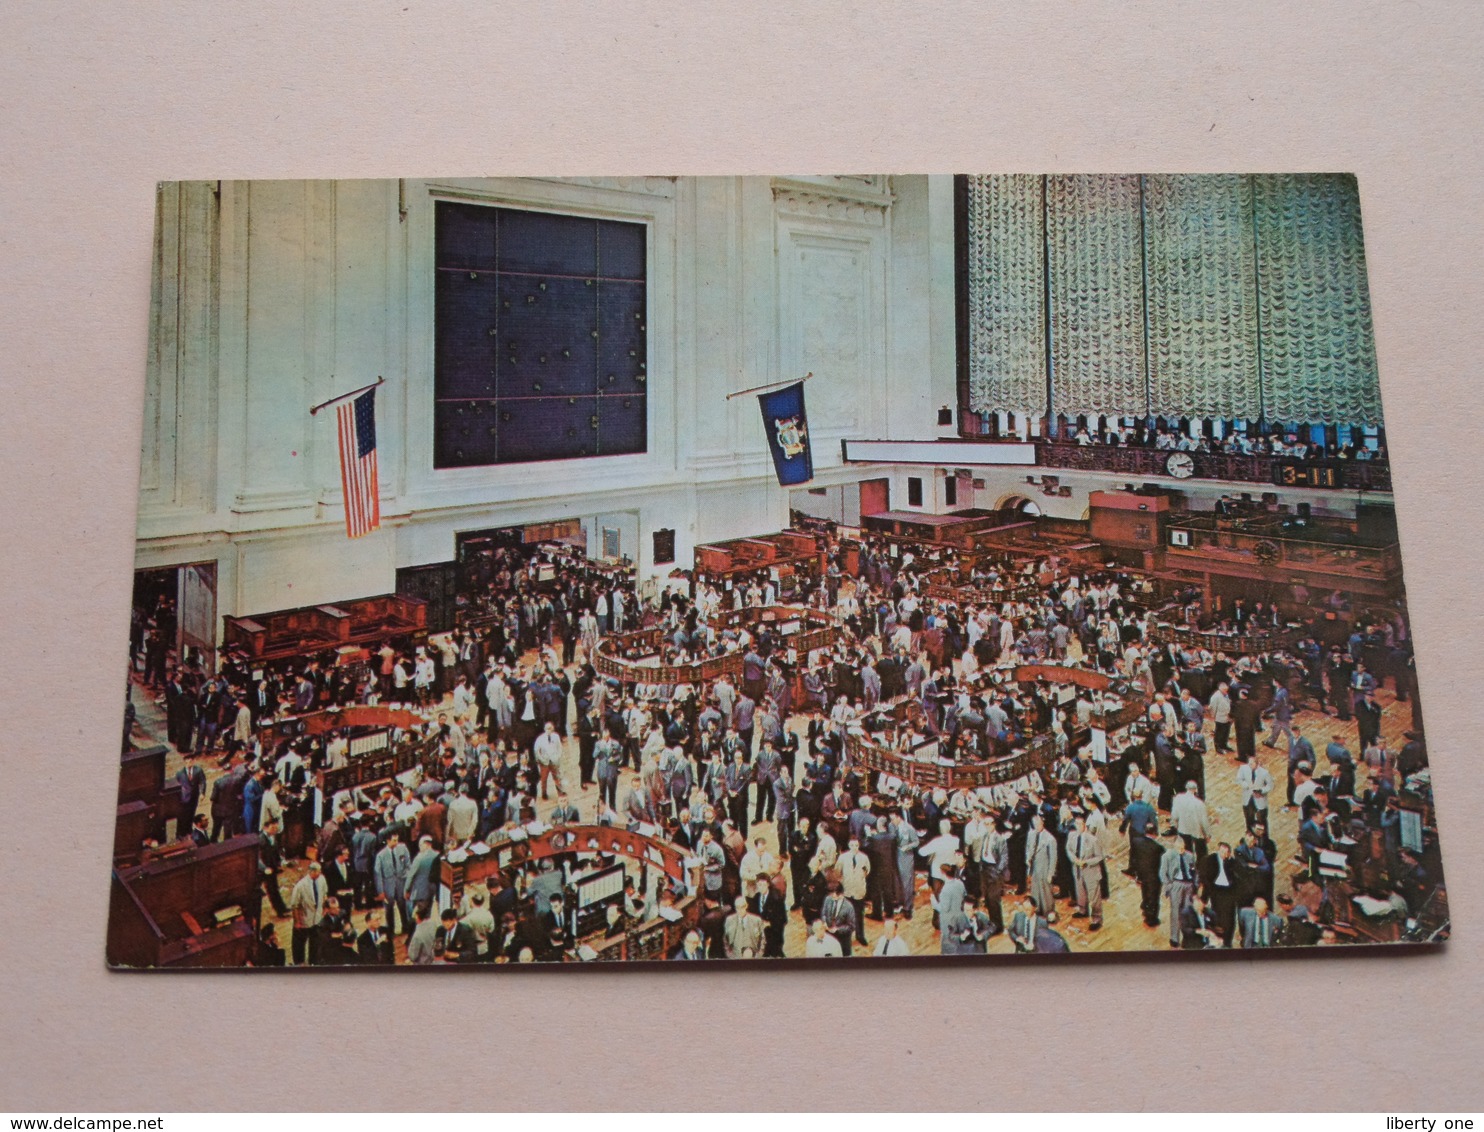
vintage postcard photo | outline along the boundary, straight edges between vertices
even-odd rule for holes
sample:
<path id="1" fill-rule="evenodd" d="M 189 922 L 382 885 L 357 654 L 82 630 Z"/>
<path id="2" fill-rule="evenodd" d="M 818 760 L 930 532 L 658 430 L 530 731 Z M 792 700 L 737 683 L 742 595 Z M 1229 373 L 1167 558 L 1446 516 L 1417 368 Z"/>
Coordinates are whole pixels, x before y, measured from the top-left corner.
<path id="1" fill-rule="evenodd" d="M 1357 182 L 1348 175 L 1129 173 L 169 182 L 158 188 L 135 565 L 107 954 L 117 968 L 457 966 L 1287 949 L 1439 943 L 1451 928 L 1398 542 Z"/>

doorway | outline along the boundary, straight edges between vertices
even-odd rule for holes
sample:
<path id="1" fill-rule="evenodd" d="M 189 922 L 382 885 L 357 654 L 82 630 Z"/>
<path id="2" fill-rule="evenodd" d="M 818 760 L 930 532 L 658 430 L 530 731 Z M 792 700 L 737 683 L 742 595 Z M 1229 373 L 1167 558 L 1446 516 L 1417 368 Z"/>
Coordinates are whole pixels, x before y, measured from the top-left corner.
<path id="1" fill-rule="evenodd" d="M 206 673 L 215 670 L 217 592 L 217 563 L 207 562 L 135 571 L 131 615 L 130 648 L 131 671 L 139 673 L 147 683 L 162 684 L 170 661 L 182 667 L 198 667 Z"/>
<path id="2" fill-rule="evenodd" d="M 877 479 L 863 480 L 860 484 L 860 513 L 862 517 L 881 514 L 890 510 L 890 479 L 885 477 Z"/>

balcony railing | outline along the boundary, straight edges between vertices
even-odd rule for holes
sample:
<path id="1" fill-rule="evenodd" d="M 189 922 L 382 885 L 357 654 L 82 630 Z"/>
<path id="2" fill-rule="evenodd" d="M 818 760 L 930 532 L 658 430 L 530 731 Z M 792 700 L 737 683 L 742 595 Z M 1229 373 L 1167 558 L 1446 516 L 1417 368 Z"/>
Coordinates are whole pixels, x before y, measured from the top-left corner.
<path id="1" fill-rule="evenodd" d="M 1317 487 L 1345 490 L 1391 492 L 1390 465 L 1383 461 L 1320 459 L 1297 459 L 1288 457 L 1188 452 L 1193 468 L 1191 478 L 1290 487 Z M 1037 464 L 1043 467 L 1105 472 L 1132 477 L 1169 476 L 1167 465 L 1172 452 L 1150 448 L 1113 446 L 1097 444 L 1084 446 L 1064 441 L 1036 440 Z"/>

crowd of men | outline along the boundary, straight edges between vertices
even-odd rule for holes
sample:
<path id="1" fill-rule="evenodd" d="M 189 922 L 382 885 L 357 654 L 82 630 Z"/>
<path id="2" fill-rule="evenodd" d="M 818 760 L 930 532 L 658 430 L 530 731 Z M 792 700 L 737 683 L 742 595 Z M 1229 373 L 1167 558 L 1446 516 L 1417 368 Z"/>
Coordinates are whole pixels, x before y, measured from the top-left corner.
<path id="1" fill-rule="evenodd" d="M 923 579 L 934 565 L 908 547 L 867 539 L 850 570 L 842 544 L 826 544 L 824 569 L 800 582 L 797 599 L 836 616 L 839 643 L 804 658 L 774 631 L 722 624 L 721 609 L 771 601 L 766 574 L 724 591 L 669 589 L 646 602 L 573 560 L 499 550 L 479 567 L 479 625 L 423 642 L 387 642 L 357 677 L 318 662 L 256 679 L 231 655 L 216 674 L 150 661 L 143 646 L 135 668 L 158 692 L 192 803 L 181 833 L 202 840 L 258 831 L 267 921 L 259 963 L 520 962 L 563 959 L 573 947 L 570 894 L 551 865 L 500 872 L 453 908 L 437 908 L 439 867 L 446 854 L 535 821 L 655 828 L 699 863 L 696 922 L 673 958 L 732 958 L 986 952 L 1001 935 L 1018 951 L 1067 951 L 1067 923 L 1098 932 L 1114 885 L 1136 886 L 1144 924 L 1181 949 L 1322 942 L 1334 911 L 1317 861 L 1368 821 L 1385 832 L 1388 887 L 1375 895 L 1414 917 L 1439 879 L 1399 843 L 1397 793 L 1427 765 L 1420 736 L 1393 753 L 1381 742 L 1376 687 L 1388 672 L 1405 695 L 1395 664 L 1367 664 L 1405 639 L 1405 618 L 1377 617 L 1316 661 L 1310 635 L 1288 650 L 1238 657 L 1153 643 L 1130 577 L 1113 570 L 1076 578 L 1058 562 L 1034 563 L 1030 573 L 1050 579 L 1035 601 L 967 604 L 927 596 Z M 285 826 L 309 810 L 314 771 L 345 764 L 346 735 L 263 743 L 264 721 L 351 700 L 423 704 L 429 719 L 413 738 L 428 748 L 422 782 L 327 798 L 326 815 L 297 860 L 286 859 Z M 1009 800 L 986 792 L 902 789 L 850 760 L 852 732 L 887 736 L 899 750 L 932 741 L 940 757 L 961 763 L 1001 758 L 1038 735 L 1055 737 L 1055 761 Z M 661 628 L 676 655 L 741 654 L 740 674 L 701 685 L 624 685 L 598 677 L 591 658 L 604 636 L 638 626 Z M 1148 712 L 1116 751 L 1086 742 L 1096 705 L 1087 694 L 1059 705 L 1044 685 L 995 678 L 1010 664 L 1035 660 L 1087 665 L 1148 701 Z M 1292 722 L 1301 698 L 1361 727 L 1354 753 L 1337 734 L 1320 759 Z M 1206 777 L 1232 774 L 1241 792 L 1244 830 L 1226 834 L 1206 804 Z M 605 932 L 616 935 L 658 913 L 655 895 L 638 893 L 632 879 Z M 1272 806 L 1297 808 L 1299 860 L 1275 846 Z M 1257 754 L 1285 741 L 1287 781 L 1276 784 Z M 1024 563 L 982 566 L 976 583 L 994 585 L 1025 574 Z M 1280 868 L 1299 865 L 1293 893 L 1277 891 Z"/>
<path id="2" fill-rule="evenodd" d="M 1115 421 L 1094 429 L 1079 425 L 1070 432 L 1070 442 L 1082 447 L 1097 445 L 1140 447 L 1169 451 L 1275 456 L 1287 459 L 1387 461 L 1386 450 L 1376 437 L 1368 438 L 1359 430 L 1355 430 L 1341 443 L 1337 434 L 1327 435 L 1324 443 L 1317 440 L 1310 428 L 1263 430 L 1227 428 L 1220 437 L 1206 434 L 1197 421 L 1195 427 L 1157 422 L 1137 421 L 1131 425 Z"/>

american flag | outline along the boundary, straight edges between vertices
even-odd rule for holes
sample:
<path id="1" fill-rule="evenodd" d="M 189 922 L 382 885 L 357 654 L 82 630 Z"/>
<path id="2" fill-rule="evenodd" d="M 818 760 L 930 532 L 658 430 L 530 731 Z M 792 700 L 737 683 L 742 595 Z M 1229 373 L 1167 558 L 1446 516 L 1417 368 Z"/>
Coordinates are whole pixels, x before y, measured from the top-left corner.
<path id="1" fill-rule="evenodd" d="M 341 466 L 347 534 L 351 538 L 358 538 L 380 527 L 379 490 L 375 419 L 375 388 L 350 401 L 342 402 L 337 409 Z"/>

